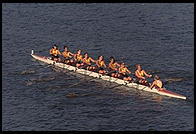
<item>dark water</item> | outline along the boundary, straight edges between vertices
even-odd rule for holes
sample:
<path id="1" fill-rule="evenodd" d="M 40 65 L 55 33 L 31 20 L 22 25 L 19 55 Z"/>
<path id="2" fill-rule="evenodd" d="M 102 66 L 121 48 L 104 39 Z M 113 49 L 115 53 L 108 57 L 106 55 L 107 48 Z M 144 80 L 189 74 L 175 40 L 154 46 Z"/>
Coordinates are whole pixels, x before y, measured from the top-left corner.
<path id="1" fill-rule="evenodd" d="M 188 4 L 119 4 L 74 4 L 71 3 L 67 4 L 3 4 L 2 21 L 2 43 L 2 52 L 3 57 L 2 66 L 2 128 L 4 130 L 131 130 L 135 131 L 148 130 L 194 130 L 194 40 L 194 4 Z M 162 96 L 125 87 L 115 87 L 115 84 L 92 78 L 49 66 L 34 60 L 30 55 L 31 49 L 35 49 L 35 53 L 46 56 L 49 55 L 49 50 L 55 42 L 62 51 L 64 45 L 69 46 L 71 52 L 75 52 L 80 48 L 94 58 L 101 54 L 105 56 L 106 62 L 112 54 L 118 61 L 123 60 L 130 66 L 130 69 L 133 73 L 135 69 L 135 64 L 140 63 L 144 69 L 153 74 L 158 74 L 165 83 L 165 87 L 170 90 L 184 95 L 188 98 L 186 101 Z"/>

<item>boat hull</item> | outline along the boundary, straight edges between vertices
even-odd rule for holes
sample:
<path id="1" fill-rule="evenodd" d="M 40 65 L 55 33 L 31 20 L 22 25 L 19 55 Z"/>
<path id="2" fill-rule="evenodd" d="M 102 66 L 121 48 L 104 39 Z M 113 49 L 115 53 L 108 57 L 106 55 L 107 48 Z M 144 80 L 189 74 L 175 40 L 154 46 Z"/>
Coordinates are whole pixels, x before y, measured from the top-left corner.
<path id="1" fill-rule="evenodd" d="M 139 84 L 135 83 L 130 83 L 121 79 L 116 78 L 105 75 L 104 75 L 94 72 L 83 69 L 80 69 L 76 67 L 62 63 L 59 63 L 52 60 L 48 57 L 43 56 L 35 55 L 33 51 L 32 52 L 31 56 L 35 59 L 46 63 L 48 64 L 52 64 L 58 67 L 70 70 L 70 71 L 74 71 L 81 74 L 87 75 L 93 77 L 102 79 L 107 81 L 114 82 L 119 84 L 124 85 L 128 87 L 135 88 L 139 90 L 143 90 L 149 92 L 157 93 L 157 94 L 171 97 L 176 98 L 182 99 L 186 100 L 186 97 L 176 93 L 169 91 L 165 89 L 161 90 L 160 91 L 154 88 L 150 89 L 149 87 Z"/>

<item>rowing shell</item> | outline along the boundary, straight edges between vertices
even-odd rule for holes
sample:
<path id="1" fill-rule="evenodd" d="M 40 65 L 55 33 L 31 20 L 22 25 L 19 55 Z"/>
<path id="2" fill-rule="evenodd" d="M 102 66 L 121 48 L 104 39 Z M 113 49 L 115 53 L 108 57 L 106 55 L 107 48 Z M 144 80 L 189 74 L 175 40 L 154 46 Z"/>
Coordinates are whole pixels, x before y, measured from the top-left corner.
<path id="1" fill-rule="evenodd" d="M 56 62 L 52 60 L 48 57 L 36 55 L 34 54 L 34 50 L 32 50 L 31 56 L 37 60 L 44 62 L 48 64 L 52 64 L 58 67 L 66 69 L 82 74 L 97 78 L 99 78 L 107 81 L 114 82 L 119 84 L 124 85 L 128 87 L 135 88 L 139 90 L 143 90 L 149 92 L 157 93 L 157 94 L 171 97 L 176 98 L 182 99 L 186 100 L 186 97 L 181 95 L 165 89 L 158 91 L 158 90 L 154 88 L 150 89 L 149 87 L 139 84 L 135 83 L 130 83 L 121 79 L 116 78 L 105 75 L 100 74 L 95 72 L 86 70 L 84 69 L 80 69 L 74 66 L 69 65 L 62 63 Z"/>

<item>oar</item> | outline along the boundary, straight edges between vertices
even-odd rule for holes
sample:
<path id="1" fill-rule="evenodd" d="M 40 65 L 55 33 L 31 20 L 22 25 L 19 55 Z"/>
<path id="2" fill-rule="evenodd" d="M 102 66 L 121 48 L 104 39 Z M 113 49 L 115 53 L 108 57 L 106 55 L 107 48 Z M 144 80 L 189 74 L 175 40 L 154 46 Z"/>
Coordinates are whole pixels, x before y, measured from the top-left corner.
<path id="1" fill-rule="evenodd" d="M 73 84 L 69 86 L 68 87 L 68 88 L 78 85 L 84 81 L 80 81 L 80 82 Z M 95 77 L 91 78 L 89 81 L 88 79 L 88 82 L 96 78 L 93 78 Z M 87 70 L 86 69 L 86 71 L 87 71 Z M 86 75 L 85 76 L 86 78 Z"/>
<path id="2" fill-rule="evenodd" d="M 185 80 L 185 78 L 164 78 L 163 81 L 164 79 L 164 84 L 166 84 L 174 82 L 179 82 Z"/>
<path id="3" fill-rule="evenodd" d="M 25 70 L 20 73 L 22 75 L 30 74 L 33 74 L 37 71 L 33 70 Z"/>
<path id="4" fill-rule="evenodd" d="M 88 66 L 90 65 L 86 64 L 83 66 L 79 67 L 79 69 L 86 69 L 87 65 Z"/>
<path id="5" fill-rule="evenodd" d="M 74 93 L 70 93 L 66 95 L 67 98 L 71 98 L 79 96 L 78 95 Z"/>
<path id="6" fill-rule="evenodd" d="M 67 87 L 70 88 L 79 84 L 83 82 L 84 81 L 73 84 L 70 86 Z"/>
<path id="7" fill-rule="evenodd" d="M 85 81 L 80 81 L 80 82 L 73 84 L 67 87 L 70 88 L 77 85 L 81 84 L 81 83 Z M 88 82 L 94 79 L 96 78 L 91 78 L 93 79 L 88 80 Z"/>
<path id="8" fill-rule="evenodd" d="M 127 65 L 127 69 L 128 68 L 136 67 L 136 65 L 129 65 L 131 64 Z"/>
<path id="9" fill-rule="evenodd" d="M 119 87 L 124 86 L 124 84 L 119 84 L 112 87 L 109 87 L 109 89 L 111 89 Z"/>
<path id="10" fill-rule="evenodd" d="M 164 71 L 160 71 L 156 70 L 158 71 L 149 70 L 148 72 L 152 74 L 153 74 L 157 73 L 155 74 L 160 73 Z"/>
<path id="11" fill-rule="evenodd" d="M 109 71 L 110 70 L 106 70 L 106 74 L 108 75 L 115 72 L 115 70 Z"/>

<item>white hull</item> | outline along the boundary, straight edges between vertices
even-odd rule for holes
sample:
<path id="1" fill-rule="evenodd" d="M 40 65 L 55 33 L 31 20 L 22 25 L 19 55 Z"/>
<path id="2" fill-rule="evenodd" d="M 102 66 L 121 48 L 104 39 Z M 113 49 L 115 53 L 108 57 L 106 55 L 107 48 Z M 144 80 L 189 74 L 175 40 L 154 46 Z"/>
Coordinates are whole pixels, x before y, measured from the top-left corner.
<path id="1" fill-rule="evenodd" d="M 169 91 L 165 89 L 161 91 L 159 91 L 156 89 L 155 88 L 151 89 L 149 87 L 135 83 L 130 83 L 121 79 L 116 78 L 105 75 L 104 75 L 94 72 L 83 69 L 79 69 L 76 67 L 69 65 L 61 63 L 56 62 L 48 58 L 49 57 L 34 55 L 33 49 L 32 52 L 31 56 L 36 59 L 40 61 L 44 62 L 48 64 L 54 64 L 54 65 L 59 67 L 62 68 L 67 69 L 71 71 L 74 71 L 78 73 L 86 75 L 97 78 L 102 78 L 100 79 L 106 80 L 112 82 L 119 83 L 117 84 L 126 85 L 124 86 L 135 88 L 139 90 L 143 90 L 149 92 L 151 92 L 166 96 L 182 99 L 186 99 L 186 97 L 173 92 Z"/>

